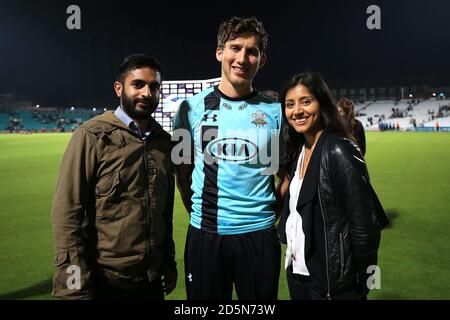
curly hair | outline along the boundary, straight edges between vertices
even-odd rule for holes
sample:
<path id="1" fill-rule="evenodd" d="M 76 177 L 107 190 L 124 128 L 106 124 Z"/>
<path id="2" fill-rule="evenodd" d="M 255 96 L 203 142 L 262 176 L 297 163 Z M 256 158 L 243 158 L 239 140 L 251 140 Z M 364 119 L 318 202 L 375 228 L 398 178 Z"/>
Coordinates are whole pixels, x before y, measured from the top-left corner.
<path id="1" fill-rule="evenodd" d="M 232 18 L 222 23 L 219 28 L 217 36 L 217 45 L 219 48 L 223 48 L 226 42 L 241 37 L 255 36 L 257 39 L 261 53 L 264 54 L 266 53 L 268 40 L 268 35 L 265 30 L 262 23 L 254 17 L 247 18 L 239 17 L 232 17 Z"/>

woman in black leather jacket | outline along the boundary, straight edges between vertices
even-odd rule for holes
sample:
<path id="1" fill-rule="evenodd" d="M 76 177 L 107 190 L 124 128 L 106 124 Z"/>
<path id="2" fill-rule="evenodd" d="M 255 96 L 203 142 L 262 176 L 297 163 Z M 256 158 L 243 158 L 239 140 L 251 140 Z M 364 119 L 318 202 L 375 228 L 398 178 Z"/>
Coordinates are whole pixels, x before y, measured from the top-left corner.
<path id="1" fill-rule="evenodd" d="M 287 124 L 284 133 L 288 169 L 279 186 L 281 195 L 284 195 L 284 205 L 278 226 L 281 241 L 287 244 L 285 266 L 287 270 L 287 278 L 291 299 L 364 299 L 369 291 L 367 282 L 372 270 L 377 263 L 377 253 L 380 241 L 380 231 L 388 222 L 382 207 L 370 184 L 364 158 L 348 135 L 326 83 L 318 75 L 307 73 L 293 76 L 286 84 L 280 96 L 284 116 Z"/>

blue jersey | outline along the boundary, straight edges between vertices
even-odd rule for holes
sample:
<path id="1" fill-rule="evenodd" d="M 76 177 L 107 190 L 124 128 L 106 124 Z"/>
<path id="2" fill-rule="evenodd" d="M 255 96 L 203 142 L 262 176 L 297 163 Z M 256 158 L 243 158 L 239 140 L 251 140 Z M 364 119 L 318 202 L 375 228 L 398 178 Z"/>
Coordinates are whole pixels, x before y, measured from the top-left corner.
<path id="1" fill-rule="evenodd" d="M 274 191 L 274 174 L 278 168 L 279 153 L 281 149 L 280 134 L 283 119 L 280 104 L 268 97 L 256 91 L 240 100 L 226 97 L 215 85 L 184 101 L 180 106 L 174 120 L 174 129 L 187 129 L 191 135 L 194 152 L 194 169 L 192 175 L 192 207 L 190 223 L 193 227 L 218 234 L 238 234 L 266 229 L 273 225 L 275 221 L 274 205 L 276 201 Z"/>

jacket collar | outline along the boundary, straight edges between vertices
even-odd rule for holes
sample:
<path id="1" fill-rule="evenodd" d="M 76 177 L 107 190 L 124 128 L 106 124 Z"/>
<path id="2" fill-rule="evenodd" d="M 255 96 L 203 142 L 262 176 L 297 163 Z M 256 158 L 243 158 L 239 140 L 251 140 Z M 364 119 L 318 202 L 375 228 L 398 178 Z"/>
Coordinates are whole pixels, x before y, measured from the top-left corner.
<path id="1" fill-rule="evenodd" d="M 299 198 L 297 205 L 297 211 L 300 212 L 302 207 L 309 202 L 313 200 L 316 194 L 319 182 L 320 164 L 321 157 L 323 146 L 327 136 L 327 132 L 328 131 L 324 130 L 321 135 L 312 154 L 311 159 L 306 172 L 300 193 Z M 295 163 L 298 163 L 299 154 Z M 295 168 L 294 173 L 295 175 Z"/>
<path id="2" fill-rule="evenodd" d="M 311 214 L 305 213 L 302 209 L 309 203 L 311 203 L 315 196 L 317 191 L 319 182 L 320 166 L 322 151 L 327 136 L 327 132 L 325 129 L 319 139 L 313 152 L 310 163 L 306 172 L 297 204 L 297 212 L 302 213 L 303 211 L 302 220 L 303 228 L 305 231 L 306 240 L 305 241 L 305 253 L 308 253 L 311 247 L 310 237 L 313 223 Z M 289 190 L 284 200 L 284 204 L 279 223 L 277 228 L 280 236 L 280 240 L 282 243 L 286 243 L 286 236 L 285 227 L 287 219 L 290 213 L 289 205 L 290 193 Z M 297 163 L 301 152 L 299 149 L 292 163 L 290 174 L 290 182 L 294 177 Z"/>
<path id="3" fill-rule="evenodd" d="M 96 120 L 99 121 L 106 123 L 114 127 L 118 127 L 126 130 L 134 134 L 137 134 L 128 126 L 111 111 L 107 111 L 104 113 L 96 117 Z M 155 137 L 163 130 L 161 126 L 158 122 L 152 118 L 151 119 L 151 128 L 152 134 L 150 136 Z"/>
<path id="4" fill-rule="evenodd" d="M 124 124 L 131 129 L 139 136 L 144 140 L 148 138 L 150 134 L 152 134 L 158 130 L 160 126 L 153 117 L 149 117 L 149 119 L 148 130 L 145 132 L 141 132 L 141 131 L 134 120 L 124 111 L 122 106 L 118 106 L 114 112 L 114 114 L 117 118 L 121 120 L 123 124 Z"/>

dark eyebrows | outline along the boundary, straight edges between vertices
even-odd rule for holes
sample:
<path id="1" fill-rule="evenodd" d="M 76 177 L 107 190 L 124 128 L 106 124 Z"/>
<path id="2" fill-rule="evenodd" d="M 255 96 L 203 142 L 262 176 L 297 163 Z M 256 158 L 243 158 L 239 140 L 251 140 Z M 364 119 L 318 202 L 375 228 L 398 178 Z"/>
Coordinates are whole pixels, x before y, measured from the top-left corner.
<path id="1" fill-rule="evenodd" d="M 147 84 L 144 80 L 140 79 L 133 79 L 131 82 L 132 85 L 143 85 L 143 86 Z M 154 87 L 158 88 L 162 85 L 157 81 L 155 79 L 155 81 L 148 83 L 149 87 Z"/>
<path id="2" fill-rule="evenodd" d="M 257 56 L 260 52 L 259 48 L 257 47 L 249 47 L 251 48 L 247 48 L 247 50 L 248 54 Z M 240 44 L 229 44 L 229 48 L 233 50 L 236 49 L 240 51 L 244 47 Z"/>
<path id="3" fill-rule="evenodd" d="M 303 101 L 307 99 L 314 99 L 314 97 L 312 96 L 303 96 L 301 97 L 297 100 L 302 101 Z M 295 98 L 291 99 L 286 99 L 285 102 L 294 102 L 296 99 L 297 98 L 293 99 Z"/>
<path id="4" fill-rule="evenodd" d="M 140 79 L 133 79 L 131 82 L 131 84 L 145 84 L 145 81 Z"/>
<path id="5" fill-rule="evenodd" d="M 243 47 L 241 46 L 243 45 L 234 43 L 230 43 L 227 45 L 231 48 L 239 48 L 239 49 Z"/>
<path id="6" fill-rule="evenodd" d="M 302 101 L 306 99 L 314 99 L 314 97 L 312 96 L 304 96 L 300 98 L 300 101 Z"/>

